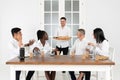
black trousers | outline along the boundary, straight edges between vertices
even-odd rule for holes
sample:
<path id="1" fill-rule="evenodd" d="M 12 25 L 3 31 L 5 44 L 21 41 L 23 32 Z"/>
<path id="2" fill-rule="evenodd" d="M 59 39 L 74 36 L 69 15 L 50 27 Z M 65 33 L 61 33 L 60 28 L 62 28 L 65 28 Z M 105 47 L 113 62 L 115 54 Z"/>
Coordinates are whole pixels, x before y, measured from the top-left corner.
<path id="1" fill-rule="evenodd" d="M 16 80 L 20 80 L 20 77 L 21 71 L 16 71 Z"/>
<path id="2" fill-rule="evenodd" d="M 45 71 L 45 75 L 47 79 L 48 80 L 55 80 L 56 72 L 57 71 Z"/>
<path id="3" fill-rule="evenodd" d="M 32 75 L 33 77 L 34 71 L 29 71 L 26 77 L 26 80 L 31 80 Z M 20 77 L 21 71 L 16 71 L 16 80 L 20 80 Z"/>
<path id="4" fill-rule="evenodd" d="M 64 47 L 66 48 L 57 47 L 56 45 L 56 47 L 60 52 L 60 54 L 62 50 L 63 51 L 63 55 L 67 55 L 69 50 L 69 47 Z"/>
<path id="5" fill-rule="evenodd" d="M 63 55 L 67 55 L 69 51 L 69 47 L 62 48 L 57 46 L 55 47 L 60 51 L 60 55 L 62 50 L 63 51 Z M 65 73 L 65 71 L 62 71 L 62 73 Z"/>
<path id="6" fill-rule="evenodd" d="M 85 80 L 90 80 L 91 72 L 89 71 L 82 71 L 79 73 L 83 72 L 85 75 Z M 72 80 L 76 80 L 76 75 L 75 77 L 74 71 L 69 71 L 69 72 L 71 79 Z M 83 80 L 83 78 L 81 79 Z"/>

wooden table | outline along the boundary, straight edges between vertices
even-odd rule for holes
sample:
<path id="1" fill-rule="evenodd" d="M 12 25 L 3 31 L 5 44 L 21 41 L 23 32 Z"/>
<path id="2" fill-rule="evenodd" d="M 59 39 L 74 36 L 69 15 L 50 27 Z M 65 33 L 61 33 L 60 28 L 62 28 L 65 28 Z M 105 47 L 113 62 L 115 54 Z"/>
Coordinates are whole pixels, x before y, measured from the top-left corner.
<path id="1" fill-rule="evenodd" d="M 26 58 L 24 59 L 26 60 L 21 62 L 18 57 L 15 58 L 6 62 L 7 65 L 10 65 L 11 73 L 11 80 L 15 80 L 15 71 L 18 70 L 23 70 L 30 71 L 28 70 L 44 71 L 105 71 L 106 73 L 106 79 L 104 80 L 110 80 L 110 74 L 111 66 L 116 64 L 110 60 L 98 61 L 97 61 L 90 59 L 83 60 L 80 55 L 78 56 L 79 55 L 72 57 L 69 55 L 61 55 L 59 56 L 49 56 L 39 57 L 41 56 L 37 57 L 30 58 Z"/>

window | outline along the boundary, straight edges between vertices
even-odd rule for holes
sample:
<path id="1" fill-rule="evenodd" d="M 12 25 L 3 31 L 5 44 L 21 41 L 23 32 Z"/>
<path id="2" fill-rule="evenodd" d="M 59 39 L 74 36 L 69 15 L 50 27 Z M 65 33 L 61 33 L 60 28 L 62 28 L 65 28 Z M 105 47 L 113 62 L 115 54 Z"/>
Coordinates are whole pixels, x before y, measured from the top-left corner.
<path id="1" fill-rule="evenodd" d="M 49 36 L 49 41 L 50 45 L 54 48 L 56 43 L 55 44 L 56 40 L 55 42 L 53 38 L 52 40 L 54 32 L 57 28 L 59 25 L 59 0 L 45 0 L 44 3 L 44 28 L 47 32 Z"/>
<path id="2" fill-rule="evenodd" d="M 83 0 L 44 0 L 44 28 L 47 33 L 48 33 L 49 37 L 49 42 L 52 47 L 55 48 L 56 44 L 56 42 L 53 38 L 53 35 L 55 31 L 60 25 L 59 26 L 60 18 L 61 17 L 65 16 L 67 19 L 67 26 L 70 27 L 72 36 L 70 37 L 72 37 L 70 41 L 69 40 L 70 44 L 70 48 L 71 47 L 76 39 L 76 33 L 78 28 L 83 24 L 81 24 L 82 22 L 81 17 L 80 13 L 81 15 L 81 9 L 80 11 L 81 7 L 81 1 Z"/>

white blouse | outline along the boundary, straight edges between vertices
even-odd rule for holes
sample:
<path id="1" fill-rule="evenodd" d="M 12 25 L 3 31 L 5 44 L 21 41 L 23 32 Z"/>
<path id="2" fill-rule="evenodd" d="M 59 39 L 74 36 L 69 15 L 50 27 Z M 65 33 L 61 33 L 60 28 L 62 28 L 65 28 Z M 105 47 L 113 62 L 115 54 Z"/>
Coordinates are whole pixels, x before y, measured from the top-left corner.
<path id="1" fill-rule="evenodd" d="M 36 47 L 40 49 L 40 51 L 43 50 L 45 54 L 50 54 L 50 53 L 52 49 L 48 42 L 46 40 L 44 47 L 42 44 L 40 40 L 38 40 L 38 41 L 34 43 L 31 47 L 32 52 L 35 47 Z"/>
<path id="2" fill-rule="evenodd" d="M 90 49 L 93 50 L 94 53 L 106 56 L 110 57 L 109 56 L 109 44 L 107 40 L 104 40 L 102 43 L 98 43 L 96 44 L 95 49 Z"/>

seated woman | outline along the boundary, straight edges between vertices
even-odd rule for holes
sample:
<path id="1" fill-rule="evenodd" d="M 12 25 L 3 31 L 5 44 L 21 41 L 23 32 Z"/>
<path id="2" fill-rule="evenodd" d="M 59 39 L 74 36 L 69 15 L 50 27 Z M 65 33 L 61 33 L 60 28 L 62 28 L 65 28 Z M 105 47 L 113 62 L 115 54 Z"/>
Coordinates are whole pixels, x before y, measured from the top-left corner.
<path id="1" fill-rule="evenodd" d="M 88 45 L 92 46 L 92 48 L 88 50 L 95 52 L 94 53 L 108 57 L 109 57 L 109 44 L 107 39 L 105 38 L 103 30 L 100 28 L 96 28 L 97 29 L 94 29 L 93 33 L 95 41 L 96 39 L 96 44 L 92 43 L 88 43 Z"/>
<path id="2" fill-rule="evenodd" d="M 93 34 L 95 41 L 96 39 L 96 44 L 90 42 L 87 44 L 91 47 L 87 48 L 88 51 L 104 56 L 109 57 L 109 44 L 104 35 L 104 33 L 102 29 L 101 28 L 97 28 L 93 30 Z M 78 80 L 84 80 L 80 78 L 83 78 L 84 74 L 83 73 L 79 75 Z"/>
<path id="3" fill-rule="evenodd" d="M 35 53 L 35 51 L 39 53 L 39 52 L 44 51 L 44 55 L 45 53 L 46 55 L 51 53 L 52 48 L 51 48 L 49 44 L 46 40 L 48 40 L 48 34 L 44 31 L 39 30 L 37 31 L 37 35 L 38 41 L 32 46 L 34 46 L 33 50 Z M 45 71 L 45 75 L 47 79 L 48 80 L 54 80 L 55 78 L 56 72 L 54 71 Z"/>

